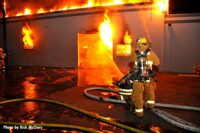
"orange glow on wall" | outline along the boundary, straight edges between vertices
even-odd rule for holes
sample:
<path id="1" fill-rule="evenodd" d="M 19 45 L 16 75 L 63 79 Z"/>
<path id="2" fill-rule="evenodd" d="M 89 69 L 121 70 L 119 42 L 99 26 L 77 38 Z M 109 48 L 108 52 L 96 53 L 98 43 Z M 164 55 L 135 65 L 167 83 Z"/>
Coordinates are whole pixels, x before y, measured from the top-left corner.
<path id="1" fill-rule="evenodd" d="M 34 47 L 33 32 L 30 27 L 26 22 L 22 29 L 23 41 L 24 45 L 24 49 L 33 49 Z"/>
<path id="2" fill-rule="evenodd" d="M 112 58 L 112 54 L 110 52 L 108 48 L 102 41 L 99 36 L 99 33 L 88 33 L 90 34 L 79 33 L 78 36 L 78 65 L 80 69 L 79 68 L 78 77 L 78 84 L 81 85 L 87 84 L 90 85 L 109 85 L 109 86 L 113 85 L 113 77 L 115 77 L 119 80 L 123 75 L 115 63 Z"/>
<path id="3" fill-rule="evenodd" d="M 107 11 L 103 14 L 103 18 L 102 21 L 99 25 L 98 28 L 98 32 L 91 33 L 87 34 L 81 33 L 78 34 L 78 65 L 79 67 L 90 68 L 105 68 L 109 66 L 113 61 L 113 33 L 111 24 L 110 19 L 108 15 L 108 11 L 106 10 Z"/>

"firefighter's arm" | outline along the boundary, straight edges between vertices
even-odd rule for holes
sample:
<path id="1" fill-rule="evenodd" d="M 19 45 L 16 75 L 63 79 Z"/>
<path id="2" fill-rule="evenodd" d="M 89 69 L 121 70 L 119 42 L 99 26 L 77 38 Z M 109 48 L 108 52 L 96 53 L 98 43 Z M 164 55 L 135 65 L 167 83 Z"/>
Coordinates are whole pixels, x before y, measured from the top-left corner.
<path id="1" fill-rule="evenodd" d="M 129 61 L 128 65 L 132 70 L 134 68 L 135 62 L 137 59 L 137 55 L 135 53 L 131 55 L 133 56 L 130 57 L 130 61 Z"/>
<path id="2" fill-rule="evenodd" d="M 152 51 L 148 54 L 147 55 L 147 64 L 149 65 L 150 69 L 155 70 L 153 71 L 158 71 L 158 65 L 160 64 L 160 60 L 156 54 L 156 53 Z"/>
<path id="3" fill-rule="evenodd" d="M 152 61 L 152 65 L 158 66 L 160 64 L 160 60 L 154 51 L 151 51 L 150 54 L 150 59 L 148 60 Z"/>

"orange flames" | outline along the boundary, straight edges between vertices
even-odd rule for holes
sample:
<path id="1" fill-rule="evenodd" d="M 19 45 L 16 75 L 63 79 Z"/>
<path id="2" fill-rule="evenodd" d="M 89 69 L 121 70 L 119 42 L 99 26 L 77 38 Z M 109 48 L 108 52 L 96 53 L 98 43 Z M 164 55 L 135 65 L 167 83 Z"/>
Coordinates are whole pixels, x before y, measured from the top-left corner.
<path id="1" fill-rule="evenodd" d="M 32 14 L 32 10 L 28 8 L 26 8 L 23 13 L 17 13 L 16 16 L 28 15 Z"/>
<path id="2" fill-rule="evenodd" d="M 40 9 L 39 8 L 37 12 L 38 14 L 47 12 L 45 9 L 41 8 Z"/>
<path id="3" fill-rule="evenodd" d="M 131 44 L 132 43 L 132 39 L 131 34 L 130 36 L 127 30 L 124 37 L 124 43 L 127 44 Z"/>
<path id="4" fill-rule="evenodd" d="M 24 49 L 33 49 L 34 45 L 33 36 L 33 32 L 30 27 L 26 22 L 24 26 L 22 29 L 23 41 L 24 45 Z"/>
<path id="5" fill-rule="evenodd" d="M 85 68 L 83 69 L 79 69 L 79 77 L 78 75 L 79 80 L 78 84 L 81 85 L 87 83 L 87 84 L 104 85 L 109 85 L 109 86 L 113 84 L 113 77 L 117 77 L 117 79 L 120 79 L 123 75 L 113 60 L 113 40 L 112 35 L 113 37 L 112 25 L 110 19 L 108 15 L 108 11 L 104 12 L 104 17 L 102 21 L 98 26 L 99 32 L 91 33 L 79 33 L 78 36 L 78 64 L 80 68 Z"/>
<path id="6" fill-rule="evenodd" d="M 131 52 L 131 48 L 132 38 L 131 34 L 130 36 L 127 30 L 124 37 L 124 43 L 126 44 L 118 44 L 116 47 L 116 55 L 121 56 L 130 56 Z"/>
<path id="7" fill-rule="evenodd" d="M 168 0 L 156 0 L 155 3 L 155 5 L 161 10 L 159 11 L 164 11 L 162 12 L 167 11 L 168 7 Z"/>
<path id="8" fill-rule="evenodd" d="M 18 16 L 28 15 L 33 14 L 45 13 L 48 12 L 61 11 L 73 9 L 77 9 L 90 7 L 105 6 L 115 5 L 122 4 L 126 4 L 130 3 L 132 4 L 136 3 L 149 2 L 153 0 L 103 0 L 99 1 L 95 0 L 86 0 L 83 2 L 82 0 L 81 2 L 77 0 L 73 1 L 61 0 L 57 1 L 52 0 L 51 2 L 47 1 L 49 2 L 37 2 L 29 0 L 29 1 L 23 3 L 19 1 L 7 0 L 6 0 L 4 8 L 7 12 L 7 17 Z M 163 11 L 164 9 L 165 11 L 168 6 L 168 0 L 154 0 L 154 3 Z"/>
<path id="9" fill-rule="evenodd" d="M 104 19 L 102 23 L 101 23 L 99 27 L 100 37 L 103 43 L 107 46 L 108 46 L 109 49 L 112 49 L 113 47 L 113 33 L 111 23 L 107 13 L 108 13 L 108 11 L 107 9 L 104 15 Z"/>

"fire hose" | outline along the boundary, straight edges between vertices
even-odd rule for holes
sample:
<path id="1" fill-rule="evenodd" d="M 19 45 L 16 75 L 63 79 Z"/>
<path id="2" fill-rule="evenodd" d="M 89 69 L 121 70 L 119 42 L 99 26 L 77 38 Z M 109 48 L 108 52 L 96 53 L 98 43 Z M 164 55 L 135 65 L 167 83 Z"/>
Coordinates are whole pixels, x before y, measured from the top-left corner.
<path id="1" fill-rule="evenodd" d="M 168 122 L 174 125 L 183 129 L 195 132 L 200 132 L 200 126 L 194 124 L 177 117 L 164 111 L 159 110 L 154 108 L 154 109 L 151 110 L 157 115 Z M 93 99 L 102 101 L 107 102 L 122 104 L 127 104 L 125 100 L 116 99 L 106 98 L 90 94 L 89 91 L 92 91 L 97 90 L 110 92 L 115 93 L 119 95 L 120 95 L 118 90 L 111 89 L 107 88 L 97 87 L 92 87 L 84 90 L 84 94 L 88 97 Z M 158 107 L 170 108 L 177 109 L 188 110 L 192 111 L 196 111 L 200 112 L 200 108 L 196 107 L 188 106 L 177 105 L 173 104 L 155 103 L 155 106 Z"/>
<path id="2" fill-rule="evenodd" d="M 91 113 L 86 111 L 72 106 L 65 103 L 64 103 L 57 101 L 48 99 L 44 99 L 28 98 L 22 98 L 20 99 L 16 99 L 8 100 L 0 102 L 0 106 L 4 104 L 16 102 L 25 102 L 29 101 L 40 102 L 51 103 L 66 107 L 67 108 L 71 109 L 85 115 L 97 120 L 101 121 L 103 122 L 114 126 L 131 132 L 142 133 L 146 133 L 146 132 L 132 127 L 128 126 L 112 121 L 110 121 L 104 118 Z M 57 124 L 42 124 L 36 123 L 34 124 L 24 123 L 10 122 L 0 121 L 0 124 L 13 125 L 29 125 L 36 126 L 56 128 L 74 129 L 85 132 L 96 133 L 100 133 L 100 131 L 95 130 L 78 126 L 71 125 Z"/>

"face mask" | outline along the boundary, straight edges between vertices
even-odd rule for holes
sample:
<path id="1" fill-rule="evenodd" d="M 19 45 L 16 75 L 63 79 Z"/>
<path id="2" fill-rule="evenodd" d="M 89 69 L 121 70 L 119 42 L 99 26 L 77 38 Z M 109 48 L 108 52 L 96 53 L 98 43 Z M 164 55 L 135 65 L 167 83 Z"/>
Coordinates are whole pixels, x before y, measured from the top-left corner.
<path id="1" fill-rule="evenodd" d="M 140 51 L 145 51 L 148 47 L 148 45 L 146 44 L 140 44 L 138 48 L 139 48 Z"/>

